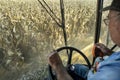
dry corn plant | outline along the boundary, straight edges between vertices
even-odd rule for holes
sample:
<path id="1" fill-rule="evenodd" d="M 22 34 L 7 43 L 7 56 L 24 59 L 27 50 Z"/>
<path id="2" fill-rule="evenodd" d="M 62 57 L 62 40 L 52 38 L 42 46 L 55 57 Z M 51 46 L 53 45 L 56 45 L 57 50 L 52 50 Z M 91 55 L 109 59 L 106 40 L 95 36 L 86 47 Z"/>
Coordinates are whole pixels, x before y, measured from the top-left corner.
<path id="1" fill-rule="evenodd" d="M 12 0 L 7 2 L 3 0 L 1 0 L 0 3 L 0 48 L 4 49 L 4 59 L 2 60 L 0 62 L 2 61 L 2 64 L 0 64 L 1 65 L 7 70 L 20 70 L 23 68 L 24 71 L 27 71 L 31 66 L 32 65 L 38 64 L 37 66 L 33 66 L 32 69 L 32 70 L 36 69 L 33 67 L 42 67 L 44 68 L 40 68 L 45 71 L 45 72 L 40 75 L 42 76 L 46 76 L 46 64 L 47 64 L 46 57 L 50 51 L 59 47 L 64 46 L 64 42 L 62 29 L 58 27 L 58 26 L 50 17 L 43 8 L 39 4 L 32 2 L 33 3 L 22 2 L 18 2 L 12 1 Z M 76 2 L 74 6 L 72 2 L 67 3 L 66 1 L 65 6 L 65 12 L 66 28 L 68 40 L 68 43 L 71 43 L 72 39 L 73 39 L 77 36 L 81 36 L 85 34 L 90 31 L 90 29 L 94 24 L 89 21 L 93 21 L 94 23 L 94 9 L 91 8 L 91 6 L 84 6 Z M 60 17 L 59 8 L 58 3 L 54 2 L 57 4 L 51 5 L 51 6 L 53 10 L 58 17 Z M 42 80 L 43 77 L 39 77 L 39 80 Z M 3 80 L 5 76 L 3 76 L 2 79 Z M 88 25 L 91 25 L 89 28 Z M 20 76 L 23 74 L 19 75 Z"/>

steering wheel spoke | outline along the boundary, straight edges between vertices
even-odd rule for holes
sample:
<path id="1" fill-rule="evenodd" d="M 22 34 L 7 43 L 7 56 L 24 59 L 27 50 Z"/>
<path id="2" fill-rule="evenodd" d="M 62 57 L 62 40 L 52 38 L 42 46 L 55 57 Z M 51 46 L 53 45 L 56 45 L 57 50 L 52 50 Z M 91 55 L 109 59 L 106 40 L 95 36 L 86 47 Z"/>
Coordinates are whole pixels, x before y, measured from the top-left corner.
<path id="1" fill-rule="evenodd" d="M 73 51 L 74 50 L 70 49 L 70 52 L 68 56 L 68 60 L 67 65 L 71 64 L 72 56 Z"/>

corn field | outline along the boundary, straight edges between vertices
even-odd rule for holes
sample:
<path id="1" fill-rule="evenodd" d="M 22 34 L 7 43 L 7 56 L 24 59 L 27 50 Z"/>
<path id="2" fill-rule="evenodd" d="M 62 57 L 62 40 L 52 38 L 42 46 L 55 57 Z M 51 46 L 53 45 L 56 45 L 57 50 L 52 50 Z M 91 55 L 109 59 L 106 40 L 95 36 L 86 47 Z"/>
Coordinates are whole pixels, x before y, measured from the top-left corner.
<path id="1" fill-rule="evenodd" d="M 13 0 L 0 0 L 0 72 L 0 80 L 44 80 L 43 78 L 47 76 L 47 55 L 54 49 L 64 46 L 64 39 L 62 30 L 52 19 L 37 1 L 28 2 L 20 1 L 20 2 Z M 80 3 L 79 0 L 73 1 L 71 1 L 67 0 L 64 5 L 65 5 L 65 19 L 67 35 L 67 41 L 69 46 L 73 45 L 73 43 L 75 47 L 82 48 L 87 44 L 87 40 L 84 45 L 78 42 L 82 41 L 86 41 L 82 39 L 86 38 L 83 36 L 88 36 L 87 33 L 93 33 L 93 29 L 95 25 L 95 8 L 97 8 L 92 6 L 94 5 L 85 5 Z M 57 16 L 60 18 L 60 16 L 59 1 L 53 1 L 55 2 L 48 1 L 48 3 Z M 80 40 L 76 43 L 75 39 Z M 80 45 L 75 45 L 75 44 L 79 44 Z"/>

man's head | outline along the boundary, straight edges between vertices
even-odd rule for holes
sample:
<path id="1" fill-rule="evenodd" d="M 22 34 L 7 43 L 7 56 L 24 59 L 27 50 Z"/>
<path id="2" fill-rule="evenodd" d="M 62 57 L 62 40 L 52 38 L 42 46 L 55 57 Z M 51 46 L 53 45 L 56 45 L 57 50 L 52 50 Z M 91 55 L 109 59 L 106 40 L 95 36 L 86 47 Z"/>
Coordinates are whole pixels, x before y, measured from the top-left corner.
<path id="1" fill-rule="evenodd" d="M 113 1 L 110 7 L 108 8 L 110 9 L 108 17 L 110 21 L 109 22 L 109 30 L 111 38 L 114 42 L 115 43 L 119 46 L 120 46 L 120 0 L 113 0 Z"/>

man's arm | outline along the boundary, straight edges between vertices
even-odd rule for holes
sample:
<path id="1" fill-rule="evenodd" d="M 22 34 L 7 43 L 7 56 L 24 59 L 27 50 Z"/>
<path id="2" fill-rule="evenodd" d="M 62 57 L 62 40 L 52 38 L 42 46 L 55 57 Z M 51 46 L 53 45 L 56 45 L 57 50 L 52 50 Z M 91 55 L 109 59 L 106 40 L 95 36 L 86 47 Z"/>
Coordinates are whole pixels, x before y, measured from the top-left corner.
<path id="1" fill-rule="evenodd" d="M 116 53 L 112 53 L 114 54 L 112 55 L 107 59 L 104 61 L 99 63 L 98 67 L 97 72 L 94 73 L 93 70 L 90 70 L 88 74 L 88 80 L 119 80 L 120 78 L 120 73 L 119 75 L 120 71 L 120 52 Z"/>
<path id="2" fill-rule="evenodd" d="M 67 71 L 63 65 L 59 55 L 58 55 L 57 51 L 53 51 L 49 56 L 48 58 L 48 62 L 53 69 L 54 70 L 55 70 L 57 76 L 57 80 L 73 80 L 70 75 L 69 75 Z"/>

